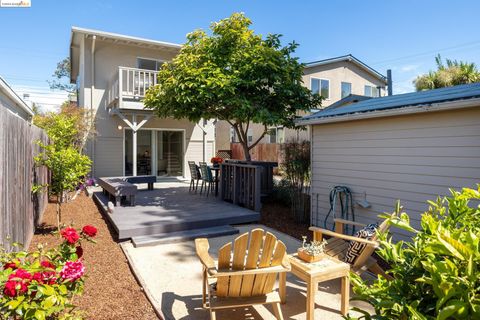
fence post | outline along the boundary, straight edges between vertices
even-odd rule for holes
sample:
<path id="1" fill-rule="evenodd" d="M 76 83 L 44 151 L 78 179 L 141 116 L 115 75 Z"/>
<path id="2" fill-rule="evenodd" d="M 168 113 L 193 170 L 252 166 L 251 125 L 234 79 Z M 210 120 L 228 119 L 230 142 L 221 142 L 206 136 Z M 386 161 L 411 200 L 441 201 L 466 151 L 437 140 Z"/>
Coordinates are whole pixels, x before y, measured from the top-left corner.
<path id="1" fill-rule="evenodd" d="M 261 185 L 262 167 L 260 166 L 256 166 L 255 170 L 254 193 L 254 211 L 260 212 L 261 208 Z"/>

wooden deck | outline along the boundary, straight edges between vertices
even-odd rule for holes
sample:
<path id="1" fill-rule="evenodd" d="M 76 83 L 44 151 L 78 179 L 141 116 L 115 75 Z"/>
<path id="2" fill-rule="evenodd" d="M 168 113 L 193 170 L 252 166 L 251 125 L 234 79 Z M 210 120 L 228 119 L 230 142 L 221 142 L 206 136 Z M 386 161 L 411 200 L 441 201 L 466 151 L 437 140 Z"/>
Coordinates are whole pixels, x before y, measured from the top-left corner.
<path id="1" fill-rule="evenodd" d="M 215 197 L 196 194 L 188 192 L 188 183 L 178 182 L 160 182 L 155 184 L 154 190 L 148 190 L 146 185 L 138 184 L 139 190 L 136 197 L 136 206 L 116 206 L 112 215 L 107 212 L 108 198 L 99 191 L 93 194 L 94 199 L 102 210 L 104 215 L 109 219 L 117 233 L 119 241 L 135 237 L 150 236 L 157 236 L 169 233 L 187 232 L 189 230 L 195 230 L 215 227 L 249 223 L 258 221 L 260 217 L 259 213 L 222 201 Z"/>

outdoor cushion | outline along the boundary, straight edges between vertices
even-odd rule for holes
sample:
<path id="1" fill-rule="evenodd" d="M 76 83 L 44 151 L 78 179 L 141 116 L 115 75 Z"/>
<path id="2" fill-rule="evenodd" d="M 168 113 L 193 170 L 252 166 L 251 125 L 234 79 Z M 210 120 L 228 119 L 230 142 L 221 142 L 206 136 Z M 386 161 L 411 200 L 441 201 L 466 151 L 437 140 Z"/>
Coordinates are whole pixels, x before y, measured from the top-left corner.
<path id="1" fill-rule="evenodd" d="M 344 262 L 351 264 L 353 264 L 357 258 L 363 251 L 367 244 L 359 242 L 353 241 L 349 241 L 349 245 L 344 258 Z M 375 235 L 378 228 L 378 223 L 368 225 L 356 232 L 354 236 L 360 238 L 371 240 Z"/>

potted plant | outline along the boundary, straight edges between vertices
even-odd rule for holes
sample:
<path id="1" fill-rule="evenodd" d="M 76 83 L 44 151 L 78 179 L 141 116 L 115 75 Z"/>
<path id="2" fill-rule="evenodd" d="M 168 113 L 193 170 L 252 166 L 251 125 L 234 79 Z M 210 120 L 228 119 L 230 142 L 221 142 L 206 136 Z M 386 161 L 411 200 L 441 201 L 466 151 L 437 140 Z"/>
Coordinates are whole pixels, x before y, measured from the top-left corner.
<path id="1" fill-rule="evenodd" d="M 310 243 L 306 243 L 306 236 L 303 236 L 302 247 L 297 250 L 298 258 L 308 263 L 320 261 L 325 255 L 324 250 L 328 242 L 324 239 L 321 241 L 311 241 Z"/>
<path id="2" fill-rule="evenodd" d="M 219 157 L 212 157 L 211 159 L 211 163 L 212 163 L 214 167 L 217 167 L 223 162 L 223 158 Z"/>

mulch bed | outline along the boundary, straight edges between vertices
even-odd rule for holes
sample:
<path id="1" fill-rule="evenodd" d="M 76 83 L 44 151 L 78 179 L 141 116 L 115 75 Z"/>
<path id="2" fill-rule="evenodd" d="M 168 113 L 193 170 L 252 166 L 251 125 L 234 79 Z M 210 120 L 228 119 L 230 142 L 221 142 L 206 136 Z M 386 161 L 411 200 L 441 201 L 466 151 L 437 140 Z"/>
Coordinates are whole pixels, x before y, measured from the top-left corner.
<path id="1" fill-rule="evenodd" d="M 308 230 L 310 224 L 302 224 L 297 222 L 293 219 L 290 207 L 285 206 L 285 205 L 269 201 L 263 204 L 262 206 L 260 223 L 267 226 L 289 235 L 302 241 L 302 236 L 307 236 L 309 242 L 312 238 L 312 232 Z"/>
<path id="2" fill-rule="evenodd" d="M 97 244 L 83 242 L 84 252 L 84 260 L 87 277 L 83 295 L 77 298 L 74 302 L 85 314 L 85 318 L 90 319 L 158 319 L 151 305 L 131 272 L 127 260 L 119 246 L 112 236 L 115 234 L 104 219 L 92 199 L 81 193 L 75 200 L 62 205 L 62 222 L 66 224 L 73 224 L 76 228 L 80 228 L 87 224 L 95 225 L 98 229 L 98 234 L 96 238 Z M 50 232 L 56 229 L 56 220 L 55 203 L 49 203 L 43 218 L 43 223 L 34 236 L 30 246 L 34 248 L 39 244 L 44 244 L 48 247 L 55 246 L 61 242 L 58 236 L 52 235 Z"/>

